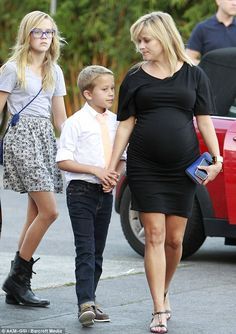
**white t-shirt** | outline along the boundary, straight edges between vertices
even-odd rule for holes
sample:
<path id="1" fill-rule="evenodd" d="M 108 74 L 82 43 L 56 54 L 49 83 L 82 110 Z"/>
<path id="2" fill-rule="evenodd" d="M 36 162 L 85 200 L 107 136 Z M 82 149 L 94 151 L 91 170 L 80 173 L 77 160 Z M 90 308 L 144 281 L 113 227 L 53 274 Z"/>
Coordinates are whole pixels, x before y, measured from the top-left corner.
<path id="1" fill-rule="evenodd" d="M 56 161 L 71 160 L 75 161 L 79 163 L 104 168 L 105 163 L 102 139 L 100 126 L 96 118 L 97 112 L 86 103 L 82 108 L 67 119 L 64 124 L 62 130 L 59 142 L 58 153 L 57 151 Z M 65 172 L 65 177 L 67 185 L 72 180 L 83 180 L 92 183 L 102 183 L 95 175 L 79 173 Z M 112 144 L 114 142 L 115 135 L 119 123 L 116 118 L 115 114 L 108 110 L 106 110 L 107 116 L 106 120 Z M 126 154 L 124 153 L 121 158 L 125 160 Z"/>
<path id="2" fill-rule="evenodd" d="M 7 100 L 7 104 L 9 112 L 13 115 L 17 113 L 37 94 L 40 89 L 42 85 L 42 78 L 38 76 L 27 67 L 25 75 L 27 84 L 25 90 L 21 88 L 17 82 L 17 70 L 15 62 L 8 62 L 0 73 L 0 91 L 8 92 L 10 93 Z M 61 69 L 56 63 L 54 66 L 55 84 L 54 88 L 46 91 L 42 90 L 35 100 L 23 111 L 22 110 L 22 115 L 51 118 L 51 101 L 53 96 L 62 96 L 66 95 L 66 90 L 65 86 L 64 77 Z"/>

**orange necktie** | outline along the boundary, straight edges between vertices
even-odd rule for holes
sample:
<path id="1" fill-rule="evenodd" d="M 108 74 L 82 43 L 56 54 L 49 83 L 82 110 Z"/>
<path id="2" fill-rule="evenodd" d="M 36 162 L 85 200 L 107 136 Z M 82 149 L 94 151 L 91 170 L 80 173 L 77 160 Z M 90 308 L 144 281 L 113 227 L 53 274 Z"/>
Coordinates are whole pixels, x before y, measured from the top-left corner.
<path id="1" fill-rule="evenodd" d="M 112 150 L 112 147 L 111 140 L 107 124 L 106 120 L 107 116 L 107 114 L 106 113 L 100 114 L 99 112 L 96 116 L 96 118 L 99 124 L 101 129 L 101 133 L 103 146 L 104 153 L 105 167 L 107 168 L 110 162 Z"/>

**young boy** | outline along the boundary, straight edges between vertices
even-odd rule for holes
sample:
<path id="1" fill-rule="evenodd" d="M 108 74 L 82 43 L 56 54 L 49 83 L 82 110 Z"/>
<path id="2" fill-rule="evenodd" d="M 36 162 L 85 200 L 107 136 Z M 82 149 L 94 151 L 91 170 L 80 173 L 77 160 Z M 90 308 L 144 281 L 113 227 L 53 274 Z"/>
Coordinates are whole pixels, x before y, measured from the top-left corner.
<path id="1" fill-rule="evenodd" d="M 82 108 L 67 119 L 62 130 L 59 147 L 56 160 L 60 169 L 65 171 L 65 177 L 67 185 L 67 204 L 74 234 L 76 253 L 75 267 L 76 283 L 76 291 L 79 309 L 79 321 L 84 327 L 92 326 L 95 321 L 105 322 L 110 320 L 109 316 L 100 310 L 95 303 L 95 293 L 102 271 L 103 254 L 111 216 L 113 197 L 111 191 L 118 179 L 118 173 L 123 168 L 124 162 L 119 164 L 117 172 L 107 170 L 111 153 L 112 146 L 118 124 L 115 114 L 108 110 L 112 105 L 114 98 L 114 77 L 112 71 L 102 66 L 92 65 L 83 69 L 78 78 L 78 86 L 86 102 Z"/>

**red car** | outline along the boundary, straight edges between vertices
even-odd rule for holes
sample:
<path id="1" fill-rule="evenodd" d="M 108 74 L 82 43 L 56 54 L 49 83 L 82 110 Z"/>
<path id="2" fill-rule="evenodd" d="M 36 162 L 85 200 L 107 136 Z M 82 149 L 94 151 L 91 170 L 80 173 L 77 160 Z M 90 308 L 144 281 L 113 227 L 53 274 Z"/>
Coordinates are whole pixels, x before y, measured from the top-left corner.
<path id="1" fill-rule="evenodd" d="M 224 158 L 223 170 L 213 182 L 209 182 L 207 186 L 198 186 L 194 202 L 192 215 L 188 222 L 183 243 L 183 258 L 190 256 L 198 250 L 207 236 L 216 237 L 225 237 L 225 245 L 236 245 L 236 105 L 234 105 L 236 94 L 236 48 L 214 50 L 210 52 L 203 57 L 199 65 L 207 74 L 211 82 L 216 102 L 217 115 L 212 116 L 219 142 L 221 154 Z M 145 237 L 143 227 L 139 220 L 137 212 L 130 209 L 130 205 L 131 197 L 126 175 L 122 175 L 116 188 L 115 207 L 116 212 L 120 214 L 120 218 L 123 231 L 126 238 L 131 247 L 139 254 L 144 255 Z M 201 152 L 208 151 L 197 129 Z"/>

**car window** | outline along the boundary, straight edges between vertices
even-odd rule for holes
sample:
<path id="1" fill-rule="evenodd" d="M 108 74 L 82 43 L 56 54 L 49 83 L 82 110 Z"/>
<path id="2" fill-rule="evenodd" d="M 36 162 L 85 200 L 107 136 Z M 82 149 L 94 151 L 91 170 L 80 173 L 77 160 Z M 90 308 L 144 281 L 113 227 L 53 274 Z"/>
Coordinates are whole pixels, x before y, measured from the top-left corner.
<path id="1" fill-rule="evenodd" d="M 203 56 L 198 66 L 204 70 L 208 77 L 211 83 L 213 94 L 215 98 L 216 110 L 216 115 L 221 116 L 236 118 L 236 82 L 235 78 L 236 74 L 236 46 L 231 48 L 224 48 L 210 51 Z"/>
<path id="2" fill-rule="evenodd" d="M 232 106 L 231 106 L 227 115 L 227 117 L 236 118 L 236 97 Z"/>

